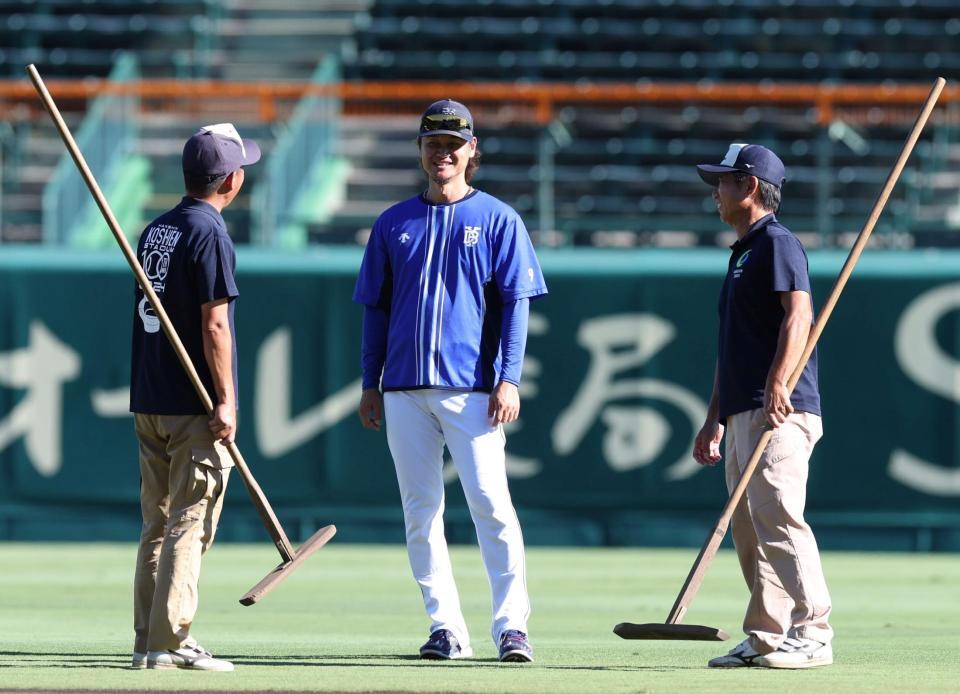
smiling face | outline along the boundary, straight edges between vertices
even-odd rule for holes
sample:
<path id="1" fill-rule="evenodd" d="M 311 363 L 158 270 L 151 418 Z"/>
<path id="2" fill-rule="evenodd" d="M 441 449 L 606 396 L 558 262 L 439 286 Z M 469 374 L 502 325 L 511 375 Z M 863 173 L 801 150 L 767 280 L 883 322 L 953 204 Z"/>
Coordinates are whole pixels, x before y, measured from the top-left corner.
<path id="1" fill-rule="evenodd" d="M 449 134 L 439 134 L 419 138 L 420 164 L 432 183 L 441 186 L 464 176 L 469 160 L 473 157 L 476 151 L 477 141 L 475 137 L 468 141 Z"/>
<path id="2" fill-rule="evenodd" d="M 749 175 L 736 172 L 720 173 L 717 186 L 714 190 L 713 195 L 721 220 L 731 226 L 737 226 L 738 222 L 749 217 L 754 206 L 753 195 L 756 179 Z"/>

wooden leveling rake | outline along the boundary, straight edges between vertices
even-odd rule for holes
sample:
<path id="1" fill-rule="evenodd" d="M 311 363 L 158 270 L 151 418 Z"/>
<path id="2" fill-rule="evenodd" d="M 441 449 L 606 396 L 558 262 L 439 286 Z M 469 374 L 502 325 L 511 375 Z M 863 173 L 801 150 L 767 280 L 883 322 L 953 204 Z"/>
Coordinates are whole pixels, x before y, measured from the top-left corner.
<path id="1" fill-rule="evenodd" d="M 730 637 L 721 629 L 698 625 L 686 625 L 681 623 L 724 537 L 732 515 L 741 499 L 771 437 L 774 430 L 768 428 L 762 435 L 735 488 L 730 495 L 719 520 L 710 532 L 669 614 L 665 623 L 636 624 L 625 622 L 614 626 L 614 632 L 623 639 L 724 641 Z M 814 324 L 808 337 L 805 349 L 788 383 L 788 390 L 792 392 L 801 375 L 836 304 L 911 153 L 945 85 L 945 80 L 938 76 L 895 163 L 855 243 L 850 252 L 831 292 Z"/>
<path id="2" fill-rule="evenodd" d="M 136 278 L 160 321 L 164 331 L 203 404 L 208 415 L 212 415 L 213 404 L 170 320 L 129 244 L 66 124 L 35 67 L 31 64 L 25 69 L 73 159 Z M 254 605 L 280 583 L 312 554 L 325 545 L 336 533 L 336 527 L 331 524 L 320 529 L 295 551 L 267 499 L 248 467 L 234 442 L 226 446 L 255 507 L 282 558 L 282 562 L 239 600 L 245 606 Z"/>

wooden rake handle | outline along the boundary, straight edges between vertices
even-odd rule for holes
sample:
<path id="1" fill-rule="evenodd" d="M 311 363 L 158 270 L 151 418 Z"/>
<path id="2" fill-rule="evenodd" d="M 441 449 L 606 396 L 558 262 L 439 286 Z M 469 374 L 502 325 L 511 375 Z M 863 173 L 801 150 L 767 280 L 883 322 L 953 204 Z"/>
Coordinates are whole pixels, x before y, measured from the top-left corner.
<path id="1" fill-rule="evenodd" d="M 163 329 L 208 415 L 213 414 L 213 403 L 198 375 L 174 327 L 122 231 L 110 207 L 51 96 L 34 65 L 30 64 L 26 69 L 28 75 L 93 197 L 129 265 L 160 321 Z M 266 497 L 253 476 L 235 443 L 229 443 L 227 449 L 240 473 L 252 501 L 283 559 L 288 562 L 293 559 L 295 552 Z"/>
<path id="2" fill-rule="evenodd" d="M 946 83 L 943 78 L 938 76 L 865 223 L 842 268 L 840 273 L 809 334 L 804 351 L 787 384 L 788 391 L 792 392 L 817 344 L 818 340 L 824 329 L 855 266 L 867 243 L 877 221 L 885 206 Z M 725 534 L 734 510 L 741 499 L 774 431 L 768 428 L 762 435 L 734 490 L 731 494 L 718 521 L 705 542 L 685 582 L 667 619 L 667 624 L 675 624 L 680 622 L 697 592 Z"/>

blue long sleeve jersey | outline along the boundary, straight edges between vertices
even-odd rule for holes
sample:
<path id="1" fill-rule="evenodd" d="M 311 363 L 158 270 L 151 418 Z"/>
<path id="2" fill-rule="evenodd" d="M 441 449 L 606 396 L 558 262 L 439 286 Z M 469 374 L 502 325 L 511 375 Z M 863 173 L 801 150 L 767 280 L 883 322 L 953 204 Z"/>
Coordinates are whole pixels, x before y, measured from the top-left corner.
<path id="1" fill-rule="evenodd" d="M 519 386 L 520 381 L 528 327 L 529 311 L 529 299 L 521 299 L 504 305 L 501 329 L 501 355 L 500 380 L 509 382 Z M 376 307 L 366 306 L 363 315 L 362 360 L 363 389 L 379 387 L 385 359 L 386 352 L 389 315 L 386 310 Z"/>
<path id="2" fill-rule="evenodd" d="M 519 383 L 526 336 L 530 300 L 548 293 L 533 247 L 521 219 L 511 207 L 486 194 L 476 190 L 456 203 L 431 204 L 420 195 L 390 207 L 375 223 L 368 242 L 353 298 L 365 306 L 362 360 L 364 389 L 382 384 L 384 390 L 432 388 L 490 391 L 501 379 Z"/>

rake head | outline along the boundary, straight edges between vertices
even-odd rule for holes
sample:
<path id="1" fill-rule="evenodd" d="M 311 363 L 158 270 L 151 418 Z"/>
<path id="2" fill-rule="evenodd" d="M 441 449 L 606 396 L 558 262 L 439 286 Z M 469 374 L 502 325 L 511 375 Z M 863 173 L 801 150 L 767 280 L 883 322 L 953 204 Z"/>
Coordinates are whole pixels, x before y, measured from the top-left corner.
<path id="1" fill-rule="evenodd" d="M 628 623 L 620 623 L 613 628 L 614 633 L 624 639 L 655 640 L 687 640 L 710 641 L 723 641 L 729 639 L 729 635 L 721 629 L 698 625 L 657 623 L 640 624 Z"/>
<path id="2" fill-rule="evenodd" d="M 301 545 L 295 554 L 292 560 L 280 564 L 241 598 L 240 603 L 245 606 L 249 606 L 255 604 L 287 577 L 311 555 L 326 544 L 336 534 L 336 528 L 332 524 L 322 528 Z"/>

